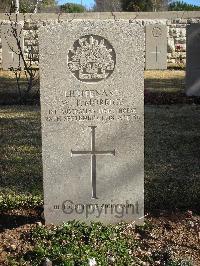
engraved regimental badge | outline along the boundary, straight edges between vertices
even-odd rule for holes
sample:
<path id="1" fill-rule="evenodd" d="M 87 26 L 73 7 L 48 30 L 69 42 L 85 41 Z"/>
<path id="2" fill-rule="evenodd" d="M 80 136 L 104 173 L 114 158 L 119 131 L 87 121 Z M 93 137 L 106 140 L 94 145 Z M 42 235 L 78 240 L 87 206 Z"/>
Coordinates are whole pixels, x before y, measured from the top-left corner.
<path id="1" fill-rule="evenodd" d="M 68 66 L 69 68 L 76 78 L 83 82 L 97 82 L 105 79 L 109 77 L 113 72 L 115 67 L 116 59 L 116 55 L 113 47 L 107 40 L 102 37 L 95 35 L 86 35 L 74 42 L 73 49 L 68 52 Z"/>
<path id="2" fill-rule="evenodd" d="M 152 31 L 153 37 L 157 37 L 156 38 L 161 36 L 162 35 L 162 31 L 160 27 L 159 26 L 155 26 Z"/>

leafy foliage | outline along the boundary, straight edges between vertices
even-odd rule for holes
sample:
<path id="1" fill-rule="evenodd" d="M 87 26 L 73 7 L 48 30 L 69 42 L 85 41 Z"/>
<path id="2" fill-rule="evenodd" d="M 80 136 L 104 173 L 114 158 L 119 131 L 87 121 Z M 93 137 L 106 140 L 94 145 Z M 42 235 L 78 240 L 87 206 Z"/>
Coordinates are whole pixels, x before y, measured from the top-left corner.
<path id="1" fill-rule="evenodd" d="M 20 13 L 33 13 L 35 9 L 36 3 L 37 3 L 36 0 L 20 0 Z M 11 0 L 1 0 L 0 12 L 14 12 L 14 7 L 13 9 L 14 2 Z M 38 7 L 40 10 L 40 8 L 56 6 L 57 5 L 57 1 L 55 0 L 42 0 L 42 1 L 38 3 Z"/>
<path id="2" fill-rule="evenodd" d="M 200 10 L 200 6 L 198 6 L 186 3 L 183 1 L 174 1 L 176 2 L 172 2 L 169 6 L 169 10 L 172 11 L 194 11 L 198 10 L 196 11 Z"/>
<path id="3" fill-rule="evenodd" d="M 117 12 L 121 11 L 121 0 L 95 0 L 95 3 L 94 10 L 100 12 Z"/>
<path id="4" fill-rule="evenodd" d="M 41 196 L 37 196 L 25 194 L 18 194 L 14 193 L 6 194 L 0 193 L 0 210 L 3 211 L 1 212 L 15 209 L 26 208 L 32 208 L 37 207 L 43 205 L 43 201 Z"/>
<path id="5" fill-rule="evenodd" d="M 0 3 L 0 12 L 1 12 L 5 13 L 3 12 L 9 12 L 11 10 L 13 13 L 14 11 L 12 0 L 1 0 Z"/>
<path id="6" fill-rule="evenodd" d="M 123 11 L 131 11 L 135 12 L 140 11 L 151 11 L 153 9 L 153 5 L 151 0 L 121 0 L 122 2 L 122 7 Z"/>
<path id="7" fill-rule="evenodd" d="M 143 11 L 148 11 L 167 10 L 168 5 L 171 0 L 155 0 L 157 1 L 151 0 L 95 0 L 95 5 L 94 10 L 97 11 L 103 12 L 107 11 L 114 11 L 114 12 L 123 10 L 124 11 L 136 11 L 134 12 Z"/>
<path id="8" fill-rule="evenodd" d="M 70 3 L 66 3 L 66 4 L 61 5 L 61 7 L 60 7 L 62 12 L 67 13 L 81 13 L 85 12 L 85 7 L 79 4 Z"/>
<path id="9" fill-rule="evenodd" d="M 139 226 L 134 227 L 129 231 L 127 231 L 127 224 L 123 223 L 116 225 L 110 225 L 106 226 L 99 223 L 92 223 L 89 226 L 80 222 L 72 221 L 59 226 L 52 226 L 46 227 L 42 226 L 38 226 L 32 231 L 29 239 L 33 245 L 33 249 L 29 249 L 25 254 L 21 254 L 18 258 L 10 258 L 9 265 L 25 265 L 40 266 L 48 258 L 55 265 L 63 266 L 78 265 L 89 266 L 89 261 L 93 261 L 97 265 L 107 266 L 108 265 L 123 266 L 134 265 L 158 265 L 154 263 L 160 261 L 159 265 L 174 266 L 193 266 L 189 262 L 181 260 L 177 261 L 173 260 L 170 249 L 161 250 L 157 250 L 154 252 L 142 252 L 142 242 L 135 239 L 134 235 L 132 234 L 135 230 L 148 233 L 149 225 Z"/>
<path id="10" fill-rule="evenodd" d="M 21 0 L 20 3 L 20 13 L 33 13 L 35 9 L 36 1 L 34 0 Z M 56 0 L 44 0 L 40 2 L 39 2 L 38 7 L 40 10 L 40 8 L 56 6 L 57 3 Z"/>
<path id="11" fill-rule="evenodd" d="M 28 253 L 24 257 L 24 259 L 30 262 L 34 266 L 39 265 L 48 257 L 53 263 L 53 265 L 88 265 L 89 259 L 95 259 L 97 265 L 112 265 L 112 261 L 116 265 L 132 265 L 135 261 L 131 251 L 136 245 L 135 240 L 123 233 L 123 225 L 119 226 L 105 226 L 99 223 L 93 223 L 89 226 L 83 223 L 78 222 L 70 222 L 58 227 L 53 227 L 49 229 L 42 227 L 37 227 L 32 233 L 32 240 L 36 244 L 34 250 Z"/>

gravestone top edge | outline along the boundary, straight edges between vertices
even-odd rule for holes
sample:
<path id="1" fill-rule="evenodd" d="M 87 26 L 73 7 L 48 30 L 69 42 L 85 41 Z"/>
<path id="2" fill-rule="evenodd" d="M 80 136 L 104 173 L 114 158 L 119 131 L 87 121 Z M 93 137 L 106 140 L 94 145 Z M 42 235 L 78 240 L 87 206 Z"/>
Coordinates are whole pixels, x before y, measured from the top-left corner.
<path id="1" fill-rule="evenodd" d="M 59 18 L 65 20 L 69 18 L 73 19 L 74 17 L 77 18 L 92 18 L 96 19 L 97 18 L 101 19 L 110 18 L 126 18 L 133 19 L 137 17 L 137 19 L 165 19 L 169 20 L 176 19 L 184 19 L 199 18 L 200 16 L 200 11 L 163 11 L 161 12 L 97 12 L 75 13 L 39 13 L 33 14 L 29 13 L 23 14 L 22 13 L 18 14 L 19 21 L 20 20 L 31 20 L 34 22 L 45 20 L 56 20 Z M 8 16 L 4 13 L 0 13 L 0 20 L 6 20 Z M 15 14 L 12 14 L 13 19 L 15 16 Z"/>
<path id="2" fill-rule="evenodd" d="M 127 19 L 93 19 L 79 19 L 77 18 L 72 20 L 58 21 L 51 20 L 46 24 L 42 24 L 41 23 L 40 28 L 44 28 L 51 27 L 52 25 L 56 26 L 60 26 L 61 27 L 65 25 L 66 24 L 83 23 L 89 23 L 89 22 L 98 24 L 99 23 L 125 23 L 132 24 L 141 25 L 141 23 L 145 20 L 139 19 L 133 19 L 135 20 Z"/>

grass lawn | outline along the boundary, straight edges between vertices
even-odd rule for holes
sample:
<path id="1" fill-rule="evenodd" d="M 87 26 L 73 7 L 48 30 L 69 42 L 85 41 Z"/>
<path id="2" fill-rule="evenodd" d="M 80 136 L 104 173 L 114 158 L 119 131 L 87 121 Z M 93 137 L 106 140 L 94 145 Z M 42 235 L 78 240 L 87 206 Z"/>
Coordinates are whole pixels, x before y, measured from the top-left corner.
<path id="1" fill-rule="evenodd" d="M 163 105 L 157 106 L 147 105 L 145 108 L 145 153 L 146 211 L 158 209 L 165 209 L 169 210 L 177 208 L 199 210 L 200 206 L 200 156 L 200 145 L 198 145 L 200 137 L 200 125 L 199 121 L 200 113 L 200 105 Z M 41 138 L 40 113 L 39 107 L 31 106 L 2 106 L 0 112 L 2 133 L 1 142 L 2 151 L 1 160 L 1 192 L 4 195 L 11 195 L 15 193 L 28 194 L 42 196 L 42 171 Z M 12 200 L 17 203 L 16 198 Z"/>
<path id="2" fill-rule="evenodd" d="M 182 92 L 185 88 L 185 71 L 181 70 L 176 71 L 172 70 L 166 70 L 164 71 L 145 71 L 145 88 L 155 93 L 163 92 L 168 93 L 178 93 Z M 19 94 L 17 89 L 15 76 L 13 72 L 9 71 L 4 71 L 0 70 L 0 105 L 19 104 Z M 36 84 L 33 88 L 28 98 L 28 103 L 34 104 L 39 102 L 39 82 L 36 82 Z M 22 73 L 22 77 L 20 82 L 22 89 L 22 94 L 23 96 L 26 86 L 26 77 L 24 73 Z"/>
<path id="3" fill-rule="evenodd" d="M 200 105 L 196 104 L 173 104 L 167 105 L 145 105 L 145 212 L 151 214 L 142 228 L 131 224 L 123 224 L 115 226 L 105 226 L 98 224 L 88 226 L 78 223 L 71 223 L 58 227 L 46 227 L 41 224 L 40 209 L 42 205 L 42 171 L 41 138 L 40 107 L 36 106 L 26 106 L 8 105 L 0 106 L 0 143 L 1 147 L 0 164 L 0 209 L 2 213 L 0 217 L 0 254 L 0 265 L 40 265 L 47 256 L 54 261 L 55 265 L 88 265 L 88 258 L 95 258 L 99 265 L 137 265 L 156 265 L 179 266 L 199 265 L 200 257 L 200 249 L 198 244 L 200 240 L 200 185 Z M 158 72 L 145 72 L 147 88 L 153 91 L 162 91 L 161 80 L 162 78 L 166 91 L 173 94 L 174 90 L 182 91 L 183 71 L 175 73 L 169 72 L 165 74 Z M 8 75 L 0 77 L 0 81 L 5 78 L 3 87 L 10 78 Z M 154 82 L 153 89 L 149 86 Z"/>
<path id="4" fill-rule="evenodd" d="M 1 195 L 3 196 L 3 202 L 1 202 L 2 208 L 15 208 L 17 204 L 26 201 L 28 195 L 31 201 L 32 196 L 37 196 L 41 197 L 42 193 L 42 167 L 41 144 L 41 136 L 40 113 L 39 107 L 31 106 L 2 106 L 0 109 L 1 145 L 2 153 L 1 151 L 0 170 Z M 20 194 L 25 196 L 19 197 Z M 4 203 L 5 200 L 7 204 Z"/>
<path id="5" fill-rule="evenodd" d="M 200 105 L 163 105 L 161 106 L 146 106 L 145 111 L 145 157 L 146 205 L 147 211 L 157 208 L 162 209 L 173 209 L 177 208 L 186 209 L 195 209 L 200 211 L 200 147 L 199 143 L 200 137 Z"/>
<path id="6" fill-rule="evenodd" d="M 145 71 L 145 87 L 153 92 L 166 92 L 175 93 L 183 91 L 185 88 L 185 71 L 181 70 L 175 70 L 177 71 L 171 70 L 166 70 L 164 71 Z"/>
<path id="7" fill-rule="evenodd" d="M 0 105 L 12 104 L 18 104 L 20 99 L 16 81 L 15 74 L 11 71 L 4 71 L 0 70 Z M 33 104 L 38 103 L 39 99 L 39 82 L 36 78 L 36 81 L 34 81 L 34 85 L 28 97 L 27 102 L 31 104 Z M 20 81 L 21 87 L 21 93 L 23 96 L 27 87 L 27 81 L 25 73 L 26 72 L 22 72 Z"/>

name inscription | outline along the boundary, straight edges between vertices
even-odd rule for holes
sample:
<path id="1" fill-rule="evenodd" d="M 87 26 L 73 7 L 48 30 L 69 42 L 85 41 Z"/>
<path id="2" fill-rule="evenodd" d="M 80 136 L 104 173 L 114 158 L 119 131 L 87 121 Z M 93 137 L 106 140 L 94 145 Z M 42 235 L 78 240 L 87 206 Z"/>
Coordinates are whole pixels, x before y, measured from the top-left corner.
<path id="1" fill-rule="evenodd" d="M 105 122 L 118 121 L 124 121 L 139 120 L 140 118 L 135 107 L 133 106 L 127 106 L 124 98 L 120 97 L 115 91 L 107 90 L 69 90 L 69 91 L 65 91 L 64 96 L 58 109 L 49 109 L 46 115 L 46 121 L 51 122 L 60 122 L 83 121 L 101 121 Z"/>

